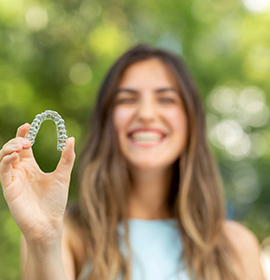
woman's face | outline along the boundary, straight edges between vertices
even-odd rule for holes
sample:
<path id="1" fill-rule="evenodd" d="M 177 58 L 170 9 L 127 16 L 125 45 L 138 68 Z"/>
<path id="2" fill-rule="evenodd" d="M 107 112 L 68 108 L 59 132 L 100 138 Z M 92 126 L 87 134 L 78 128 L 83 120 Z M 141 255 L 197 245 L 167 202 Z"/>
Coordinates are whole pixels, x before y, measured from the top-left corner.
<path id="1" fill-rule="evenodd" d="M 145 170 L 149 169 L 166 168 L 172 164 L 184 150 L 187 137 L 187 120 L 185 112 L 180 96 L 178 87 L 170 70 L 158 59 L 154 58 L 132 64 L 126 69 L 119 84 L 114 107 L 113 120 L 119 142 L 120 148 L 129 166 L 140 169 Z"/>

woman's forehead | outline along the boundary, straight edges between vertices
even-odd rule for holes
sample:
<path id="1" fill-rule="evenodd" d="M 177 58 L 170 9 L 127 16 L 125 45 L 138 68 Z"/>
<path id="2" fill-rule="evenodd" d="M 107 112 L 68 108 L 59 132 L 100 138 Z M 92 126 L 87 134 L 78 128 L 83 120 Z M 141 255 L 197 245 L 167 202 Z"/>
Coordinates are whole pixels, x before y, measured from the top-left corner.
<path id="1" fill-rule="evenodd" d="M 178 88 L 178 84 L 170 68 L 158 59 L 156 58 L 146 60 L 137 62 L 127 67 L 122 76 L 119 83 L 118 88 L 123 87 L 133 87 L 134 89 L 140 87 L 149 86 L 159 88 L 171 87 Z"/>

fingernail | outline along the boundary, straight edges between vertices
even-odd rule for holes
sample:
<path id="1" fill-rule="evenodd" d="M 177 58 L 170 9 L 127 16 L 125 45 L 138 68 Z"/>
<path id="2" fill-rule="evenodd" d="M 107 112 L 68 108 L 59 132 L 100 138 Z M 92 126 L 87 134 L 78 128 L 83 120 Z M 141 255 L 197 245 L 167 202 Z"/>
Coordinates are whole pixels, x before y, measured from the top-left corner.
<path id="1" fill-rule="evenodd" d="M 75 138 L 73 137 L 71 137 L 67 139 L 69 142 L 75 142 Z"/>
<path id="2" fill-rule="evenodd" d="M 21 144 L 24 145 L 26 145 L 30 142 L 27 140 L 22 140 Z"/>

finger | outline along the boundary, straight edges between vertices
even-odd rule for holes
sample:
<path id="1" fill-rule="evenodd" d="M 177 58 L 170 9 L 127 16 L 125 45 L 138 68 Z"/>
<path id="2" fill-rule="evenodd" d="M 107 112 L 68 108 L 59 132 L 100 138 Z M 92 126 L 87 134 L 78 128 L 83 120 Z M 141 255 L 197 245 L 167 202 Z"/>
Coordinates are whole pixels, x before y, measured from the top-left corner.
<path id="1" fill-rule="evenodd" d="M 24 137 L 26 133 L 27 131 L 28 133 L 28 131 L 31 126 L 29 123 L 26 123 L 22 125 L 17 129 L 16 137 Z"/>
<path id="2" fill-rule="evenodd" d="M 31 142 L 28 140 L 23 138 L 22 142 L 21 143 L 21 144 L 23 148 L 19 153 L 20 159 L 21 160 L 25 158 L 34 158 L 31 146 L 32 146 Z"/>
<path id="3" fill-rule="evenodd" d="M 25 140 L 21 143 L 24 145 L 24 150 L 20 152 L 20 159 L 34 157 L 33 154 L 31 147 L 32 145 L 30 141 L 23 138 Z M 25 137 L 25 135 L 29 130 L 31 126 L 29 123 L 26 123 L 22 125 L 17 129 L 16 137 Z"/>
<path id="4" fill-rule="evenodd" d="M 0 180 L 3 188 L 7 187 L 11 182 L 12 176 L 11 172 L 12 170 L 12 163 L 13 163 L 18 160 L 19 156 L 18 157 L 18 153 L 15 152 L 11 154 L 4 157 L 0 164 Z"/>
<path id="5" fill-rule="evenodd" d="M 3 145 L 3 148 L 7 146 L 13 144 L 11 145 L 15 144 L 19 144 L 25 139 L 21 137 L 15 137 L 17 138 L 13 138 Z"/>
<path id="6" fill-rule="evenodd" d="M 3 146 L 3 147 L 0 151 L 0 163 L 4 157 L 11 154 L 15 152 L 19 152 L 23 149 L 23 145 L 21 143 L 17 142 L 10 143 L 7 145 Z"/>
<path id="7" fill-rule="evenodd" d="M 69 181 L 70 176 L 74 163 L 76 155 L 75 154 L 74 148 L 75 144 L 75 140 L 74 137 L 71 137 L 67 139 L 65 148 L 63 152 L 62 153 L 61 158 L 59 162 L 55 171 L 57 173 L 58 173 L 62 180 Z"/>
<path id="8" fill-rule="evenodd" d="M 31 147 L 31 143 L 30 141 L 25 139 L 21 137 L 17 137 L 12 139 L 4 145 L 2 149 L 0 151 L 0 163 L 4 156 L 5 156 L 12 153 L 13 152 L 20 152 L 24 150 L 28 149 Z"/>

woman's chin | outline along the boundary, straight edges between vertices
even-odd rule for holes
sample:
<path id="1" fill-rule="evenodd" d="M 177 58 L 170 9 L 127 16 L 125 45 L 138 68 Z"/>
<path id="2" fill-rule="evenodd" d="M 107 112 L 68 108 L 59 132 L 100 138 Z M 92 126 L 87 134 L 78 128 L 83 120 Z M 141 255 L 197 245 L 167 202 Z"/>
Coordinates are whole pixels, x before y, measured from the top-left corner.
<path id="1" fill-rule="evenodd" d="M 152 159 L 151 161 L 141 161 L 139 162 L 129 161 L 129 165 L 132 169 L 136 169 L 136 170 L 145 172 L 150 171 L 160 171 L 167 168 L 168 166 L 161 163 L 160 164 Z"/>

